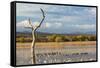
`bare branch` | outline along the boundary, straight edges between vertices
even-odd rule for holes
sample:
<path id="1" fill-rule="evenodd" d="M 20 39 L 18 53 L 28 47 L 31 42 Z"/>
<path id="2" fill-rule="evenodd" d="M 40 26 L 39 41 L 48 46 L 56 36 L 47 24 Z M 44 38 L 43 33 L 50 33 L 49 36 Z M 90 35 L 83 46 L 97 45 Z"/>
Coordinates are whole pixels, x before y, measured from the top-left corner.
<path id="1" fill-rule="evenodd" d="M 40 22 L 39 26 L 37 27 L 40 27 L 45 18 L 45 17 L 43 9 L 40 8 L 40 9 L 42 13 L 43 18 L 42 19 Z"/>
<path id="2" fill-rule="evenodd" d="M 42 12 L 43 16 L 44 17 L 45 17 L 43 9 L 40 8 Z"/>
<path id="3" fill-rule="evenodd" d="M 30 17 L 28 22 L 30 26 L 31 27 L 26 26 L 23 28 L 27 28 L 32 29 L 33 26 L 30 20 Z"/>
<path id="4" fill-rule="evenodd" d="M 29 23 L 31 27 L 33 27 L 32 23 L 29 17 Z"/>

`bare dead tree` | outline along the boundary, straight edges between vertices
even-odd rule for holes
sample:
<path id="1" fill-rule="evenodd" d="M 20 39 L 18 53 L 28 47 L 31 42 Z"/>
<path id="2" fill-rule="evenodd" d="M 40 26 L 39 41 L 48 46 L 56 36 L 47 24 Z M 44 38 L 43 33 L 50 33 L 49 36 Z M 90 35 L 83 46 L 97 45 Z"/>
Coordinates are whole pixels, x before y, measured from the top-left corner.
<path id="1" fill-rule="evenodd" d="M 35 39 L 36 35 L 35 37 L 36 30 L 40 27 L 43 22 L 45 18 L 44 12 L 43 9 L 40 8 L 40 9 L 42 13 L 42 17 L 43 15 L 42 19 L 38 25 L 36 26 L 33 25 L 30 19 L 29 18 L 29 22 L 28 22 L 31 27 L 26 27 L 29 28 L 32 30 L 32 37 L 33 41 L 32 39 L 31 50 L 31 54 L 32 60 L 31 59 L 32 63 L 32 64 L 36 64 L 35 57 Z"/>

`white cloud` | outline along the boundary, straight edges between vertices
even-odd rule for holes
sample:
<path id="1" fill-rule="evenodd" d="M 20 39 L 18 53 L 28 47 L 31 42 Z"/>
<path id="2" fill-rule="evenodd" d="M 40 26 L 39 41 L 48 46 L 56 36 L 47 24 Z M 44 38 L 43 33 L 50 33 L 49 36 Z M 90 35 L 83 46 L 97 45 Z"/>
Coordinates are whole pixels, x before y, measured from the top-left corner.
<path id="1" fill-rule="evenodd" d="M 34 22 L 33 24 L 34 28 L 35 26 L 39 26 L 40 23 L 38 22 Z"/>
<path id="2" fill-rule="evenodd" d="M 28 24 L 28 20 L 25 20 L 17 23 L 17 27 L 30 27 L 29 22 Z"/>
<path id="3" fill-rule="evenodd" d="M 55 23 L 57 22 L 53 23 L 47 23 L 49 22 L 45 23 L 44 23 L 42 27 L 45 28 L 55 28 L 53 29 L 58 28 L 62 26 L 62 23 Z"/>
<path id="4" fill-rule="evenodd" d="M 31 27 L 31 26 L 28 22 L 30 21 L 27 20 L 25 20 L 17 23 L 17 27 Z M 35 22 L 33 23 L 32 23 L 34 27 L 39 25 L 39 22 Z"/>
<path id="5" fill-rule="evenodd" d="M 44 23 L 41 25 L 41 29 L 50 28 L 58 28 L 62 26 L 62 23 L 56 23 L 58 22 L 52 23 L 46 22 L 48 23 Z M 26 27 L 31 27 L 31 26 L 28 22 L 30 21 L 27 20 L 22 21 L 17 23 L 17 27 L 23 27 L 21 28 Z M 39 24 L 39 22 L 34 22 L 32 23 L 34 27 L 38 26 Z"/>
<path id="6" fill-rule="evenodd" d="M 45 26 L 47 28 L 51 27 L 52 25 L 49 23 L 45 23 L 44 27 Z"/>
<path id="7" fill-rule="evenodd" d="M 85 30 L 90 29 L 95 29 L 96 27 L 96 25 L 94 24 L 87 24 L 81 25 L 77 24 L 75 25 L 71 25 L 74 27 L 81 29 L 87 29 Z"/>

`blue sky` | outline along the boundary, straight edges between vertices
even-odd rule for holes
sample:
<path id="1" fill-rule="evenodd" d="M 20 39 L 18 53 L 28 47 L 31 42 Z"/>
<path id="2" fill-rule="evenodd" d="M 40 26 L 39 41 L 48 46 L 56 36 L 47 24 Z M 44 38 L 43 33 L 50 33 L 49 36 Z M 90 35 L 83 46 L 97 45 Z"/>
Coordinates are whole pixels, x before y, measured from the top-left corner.
<path id="1" fill-rule="evenodd" d="M 33 26 L 34 25 L 40 22 L 41 21 L 42 13 L 41 14 L 40 8 L 42 8 L 44 10 L 45 14 L 45 19 L 41 26 L 37 31 L 45 32 L 54 33 L 75 33 L 77 32 L 81 33 L 92 32 L 96 32 L 96 8 L 94 7 L 88 7 L 72 6 L 51 5 L 37 4 L 31 4 L 21 3 L 17 3 L 17 10 L 16 8 L 17 14 L 16 20 L 17 22 L 17 31 L 30 31 L 30 29 L 23 28 L 28 25 L 28 20 L 30 17 L 32 24 L 33 22 Z"/>

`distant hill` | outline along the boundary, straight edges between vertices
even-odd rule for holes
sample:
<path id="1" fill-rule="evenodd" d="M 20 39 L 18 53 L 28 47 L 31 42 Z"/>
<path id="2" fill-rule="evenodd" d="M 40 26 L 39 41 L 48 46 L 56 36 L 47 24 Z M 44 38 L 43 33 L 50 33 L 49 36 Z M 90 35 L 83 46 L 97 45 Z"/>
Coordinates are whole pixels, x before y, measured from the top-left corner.
<path id="1" fill-rule="evenodd" d="M 96 32 L 94 31 L 92 32 L 82 32 L 84 33 L 80 32 L 70 33 L 52 33 L 40 32 L 36 32 L 36 34 L 45 35 L 50 35 L 54 34 L 63 35 L 85 35 L 83 34 L 90 35 L 96 35 Z M 24 32 L 17 32 L 17 34 L 24 34 L 31 35 L 31 32 L 27 31 L 22 31 Z"/>

